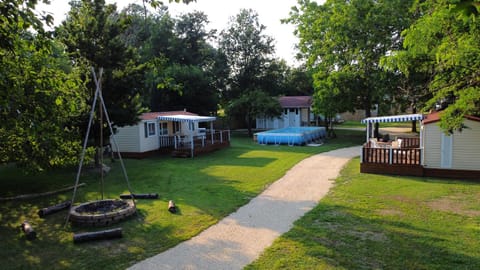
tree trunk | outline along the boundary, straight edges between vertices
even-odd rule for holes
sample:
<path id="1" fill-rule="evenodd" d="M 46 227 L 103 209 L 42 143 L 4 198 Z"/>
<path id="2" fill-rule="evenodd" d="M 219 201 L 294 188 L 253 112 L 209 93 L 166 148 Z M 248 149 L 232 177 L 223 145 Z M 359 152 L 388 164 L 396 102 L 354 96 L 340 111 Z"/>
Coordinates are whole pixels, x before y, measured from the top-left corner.
<path id="1" fill-rule="evenodd" d="M 38 211 L 39 218 L 40 217 L 44 217 L 47 215 L 55 213 L 67 208 L 70 207 L 71 203 L 71 201 L 66 201 L 64 202 L 59 204 L 44 208 Z"/>
<path id="2" fill-rule="evenodd" d="M 73 238 L 74 243 L 78 243 L 96 240 L 103 240 L 117 238 L 121 238 L 122 236 L 122 228 L 116 228 L 114 229 L 95 232 L 89 232 L 77 234 L 74 235 Z"/>
<path id="3" fill-rule="evenodd" d="M 379 130 L 379 124 L 378 122 L 374 124 L 374 133 L 373 133 L 375 138 L 379 138 L 380 137 Z"/>
<path id="4" fill-rule="evenodd" d="M 416 123 L 418 121 L 413 120 L 412 122 L 411 131 L 412 132 L 416 133 L 417 132 Z M 416 106 L 413 106 L 412 110 L 413 114 L 416 114 L 417 113 Z"/>
<path id="5" fill-rule="evenodd" d="M 249 137 L 253 137 L 253 135 L 251 123 L 252 122 L 250 116 L 247 115 L 246 118 L 247 125 L 248 135 Z"/>
<path id="6" fill-rule="evenodd" d="M 365 101 L 364 106 L 365 114 L 365 118 L 367 118 L 371 117 L 371 111 L 370 109 L 371 105 L 370 101 Z M 374 132 L 374 130 L 372 130 L 372 126 L 371 123 L 367 123 L 368 134 L 370 134 L 370 136 L 377 137 L 378 137 L 378 128 L 376 128 Z"/>
<path id="7" fill-rule="evenodd" d="M 120 198 L 123 199 L 132 199 L 132 196 L 135 199 L 158 199 L 159 196 L 158 193 L 150 193 L 148 194 L 124 194 L 120 195 Z"/>

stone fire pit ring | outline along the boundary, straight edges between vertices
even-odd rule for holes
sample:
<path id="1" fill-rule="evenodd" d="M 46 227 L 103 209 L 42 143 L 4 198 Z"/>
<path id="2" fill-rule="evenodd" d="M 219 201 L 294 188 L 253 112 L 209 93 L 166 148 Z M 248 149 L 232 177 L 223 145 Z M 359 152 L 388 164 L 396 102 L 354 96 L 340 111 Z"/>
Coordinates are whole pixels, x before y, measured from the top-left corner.
<path id="1" fill-rule="evenodd" d="M 116 223 L 127 218 L 135 213 L 136 209 L 133 200 L 127 200 L 110 199 L 106 200 L 101 200 L 84 203 L 73 207 L 70 211 L 70 215 L 69 219 L 73 225 L 94 227 L 107 226 Z"/>

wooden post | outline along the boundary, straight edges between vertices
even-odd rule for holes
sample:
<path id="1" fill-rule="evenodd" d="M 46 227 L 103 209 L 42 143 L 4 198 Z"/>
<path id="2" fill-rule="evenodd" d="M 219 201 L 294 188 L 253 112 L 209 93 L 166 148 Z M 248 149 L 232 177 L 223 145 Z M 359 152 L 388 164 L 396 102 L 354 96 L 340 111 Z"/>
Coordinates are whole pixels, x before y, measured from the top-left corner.
<path id="1" fill-rule="evenodd" d="M 176 213 L 177 211 L 177 209 L 174 202 L 172 201 L 174 200 L 170 200 L 168 204 L 168 211 L 172 213 Z"/>
<path id="2" fill-rule="evenodd" d="M 120 195 L 120 198 L 123 199 L 132 199 L 132 196 L 135 199 L 158 199 L 159 196 L 158 193 L 150 193 L 148 194 L 124 194 Z"/>
<path id="3" fill-rule="evenodd" d="M 193 159 L 194 155 L 194 142 L 193 133 L 190 133 L 191 137 L 191 156 Z M 192 124 L 193 126 L 193 121 Z"/>
<path id="4" fill-rule="evenodd" d="M 25 235 L 27 240 L 34 240 L 36 237 L 36 233 L 28 221 L 24 221 L 21 225 L 21 228 Z"/>
<path id="5" fill-rule="evenodd" d="M 391 165 L 393 161 L 393 152 L 392 148 L 389 148 L 389 164 Z"/>
<path id="6" fill-rule="evenodd" d="M 74 243 L 78 243 L 96 240 L 104 240 L 116 238 L 121 238 L 122 236 L 122 228 L 113 228 L 115 229 L 106 230 L 95 232 L 90 232 L 75 234 L 73 238 Z"/>
<path id="7" fill-rule="evenodd" d="M 38 215 L 43 218 L 44 216 L 58 212 L 71 206 L 71 201 L 66 201 L 64 202 L 59 204 L 44 208 L 38 211 Z"/>
<path id="8" fill-rule="evenodd" d="M 214 143 L 214 135 L 213 126 L 213 122 L 210 122 L 210 128 L 211 140 L 212 146 Z"/>

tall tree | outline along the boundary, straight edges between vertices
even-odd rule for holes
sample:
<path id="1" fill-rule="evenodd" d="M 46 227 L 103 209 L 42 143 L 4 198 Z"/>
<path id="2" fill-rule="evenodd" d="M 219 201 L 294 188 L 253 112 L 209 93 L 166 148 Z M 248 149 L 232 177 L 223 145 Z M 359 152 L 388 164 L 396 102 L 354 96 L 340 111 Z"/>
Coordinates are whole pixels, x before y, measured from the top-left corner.
<path id="1" fill-rule="evenodd" d="M 180 87 L 179 91 L 172 91 L 166 92 L 174 102 L 168 106 L 180 106 L 196 113 L 209 115 L 217 112 L 218 97 L 217 90 L 214 83 L 215 71 L 214 66 L 216 51 L 213 46 L 209 44 L 209 40 L 214 39 L 216 30 L 207 31 L 205 26 L 209 23 L 207 15 L 199 11 L 181 15 L 176 21 L 174 31 L 176 38 L 173 47 L 176 48 L 174 54 L 168 55 L 172 65 L 166 69 L 170 76 Z M 169 89 L 163 89 L 164 92 Z"/>
<path id="2" fill-rule="evenodd" d="M 132 23 L 129 27 L 127 40 L 134 42 L 134 46 L 140 48 L 141 62 L 146 63 L 145 78 L 144 104 L 154 111 L 177 110 L 186 109 L 193 112 L 207 115 L 216 113 L 218 100 L 217 85 L 220 70 L 215 63 L 220 60 L 217 55 L 217 51 L 209 42 L 215 38 L 215 30 L 206 31 L 206 26 L 209 22 L 207 16 L 201 12 L 194 12 L 182 15 L 178 18 L 172 18 L 167 9 L 161 8 L 154 14 L 147 13 L 145 18 L 137 6 L 131 6 L 121 13 L 127 13 Z M 136 33 L 142 34 L 143 38 L 135 40 Z"/>
<path id="3" fill-rule="evenodd" d="M 412 1 L 392 0 L 327 0 L 322 6 L 310 0 L 299 0 L 299 7 L 294 7 L 287 22 L 297 25 L 296 33 L 300 38 L 299 47 L 302 55 L 307 61 L 307 67 L 313 70 L 314 76 L 315 98 L 324 100 L 318 100 L 314 103 L 324 105 L 329 104 L 333 114 L 346 110 L 364 109 L 368 118 L 371 114 L 371 109 L 373 105 L 382 101 L 385 95 L 394 89 L 390 83 L 393 74 L 382 69 L 379 63 L 381 58 L 390 51 L 400 47 L 401 43 L 400 33 L 409 25 L 409 9 Z M 332 82 L 337 87 L 330 88 Z"/>
<path id="4" fill-rule="evenodd" d="M 91 91 L 90 104 L 96 87 L 91 78 L 91 73 L 88 67 L 92 66 L 97 70 L 104 68 L 102 87 L 103 96 L 110 115 L 110 119 L 114 125 L 121 126 L 134 124 L 138 122 L 138 117 L 142 110 L 139 93 L 139 89 L 142 84 L 143 77 L 135 49 L 127 46 L 122 39 L 122 35 L 130 22 L 117 13 L 115 5 L 106 5 L 104 0 L 82 0 L 70 2 L 71 8 L 66 19 L 56 30 L 57 39 L 65 44 L 73 62 L 86 67 L 83 79 L 88 82 L 88 86 Z M 101 127 L 97 123 L 92 131 L 94 140 L 96 146 L 100 146 L 100 129 L 104 129 L 105 143 L 110 134 L 105 124 Z"/>
<path id="5" fill-rule="evenodd" d="M 424 15 L 405 31 L 405 39 L 404 46 L 407 52 L 407 56 L 417 56 L 405 59 L 409 65 L 413 65 L 417 59 L 422 59 L 421 66 L 432 66 L 434 77 L 429 86 L 433 96 L 427 104 L 425 109 L 434 108 L 436 104 L 446 101 L 450 104 L 442 115 L 440 127 L 449 132 L 463 128 L 464 114 L 480 115 L 480 27 L 478 23 L 480 6 L 477 1 L 456 1 L 452 4 L 449 0 L 429 0 L 427 1 L 418 1 L 415 7 Z"/>
<path id="6" fill-rule="evenodd" d="M 252 127 L 253 119 L 258 116 L 275 116 L 280 114 L 270 114 L 273 112 L 280 112 L 280 107 L 278 102 L 272 102 L 272 98 L 267 95 L 265 91 L 270 91 L 263 81 L 265 81 L 267 70 L 273 66 L 273 60 L 271 56 L 274 52 L 273 39 L 263 33 L 266 27 L 258 22 L 258 14 L 252 10 L 243 9 L 237 16 L 231 18 L 227 29 L 223 30 L 220 35 L 219 48 L 220 52 L 225 55 L 226 60 L 229 67 L 229 71 L 226 88 L 222 93 L 222 97 L 223 103 L 230 115 L 239 117 L 244 120 L 250 136 L 252 135 Z"/>
<path id="7" fill-rule="evenodd" d="M 80 148 L 80 139 L 77 129 L 74 124 L 76 119 L 85 111 L 86 107 L 84 101 L 84 88 L 79 78 L 78 70 L 71 67 L 69 61 L 65 57 L 62 45 L 52 41 L 43 29 L 41 18 L 37 18 L 33 10 L 37 1 L 3 1 L 0 5 L 1 16 L 0 33 L 1 37 L 0 46 L 0 163 L 13 163 L 31 170 L 40 170 L 54 167 L 75 164 Z M 28 31 L 31 26 L 35 30 L 35 34 Z"/>
<path id="8" fill-rule="evenodd" d="M 243 9 L 234 17 L 230 18 L 229 24 L 226 29 L 222 31 L 220 35 L 219 46 L 220 51 L 226 56 L 227 63 L 230 68 L 229 81 L 229 86 L 223 94 L 223 98 L 227 101 L 239 97 L 242 93 L 257 90 L 267 66 L 272 60 L 271 56 L 274 52 L 273 39 L 263 33 L 266 27 L 259 22 L 257 13 L 252 10 Z"/>

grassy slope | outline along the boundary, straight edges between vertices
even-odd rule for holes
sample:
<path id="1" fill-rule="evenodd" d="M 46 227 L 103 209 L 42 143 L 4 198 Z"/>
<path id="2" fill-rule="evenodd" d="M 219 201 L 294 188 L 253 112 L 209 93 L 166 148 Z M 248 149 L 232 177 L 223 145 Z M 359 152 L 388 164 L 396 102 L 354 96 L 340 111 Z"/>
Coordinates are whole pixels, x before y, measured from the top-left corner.
<path id="1" fill-rule="evenodd" d="M 321 201 L 317 207 L 297 222 L 292 230 L 280 238 L 255 262 L 246 269 L 480 269 L 480 185 L 477 183 L 408 177 L 398 177 L 363 174 L 359 174 L 359 160 L 355 159 L 344 169 L 333 190 Z"/>
<path id="2" fill-rule="evenodd" d="M 67 213 L 61 212 L 40 220 L 36 213 L 40 208 L 72 198 L 70 192 L 48 197 L 17 202 L 0 202 L 0 261 L 3 269 L 123 269 L 138 261 L 156 254 L 192 237 L 249 201 L 271 183 L 282 176 L 290 168 L 301 160 L 313 154 L 338 148 L 361 144 L 364 136 L 362 132 L 338 131 L 339 138 L 319 147 L 264 146 L 256 144 L 241 134 L 236 134 L 232 141 L 232 147 L 193 159 L 176 159 L 169 157 L 156 157 L 140 160 L 126 160 L 126 166 L 133 191 L 137 193 L 159 193 L 160 200 L 138 200 L 137 205 L 139 215 L 117 225 L 123 228 L 123 239 L 95 242 L 73 245 L 72 240 L 73 233 L 94 229 L 63 227 Z M 1 166 L 0 171 L 0 197 L 29 193 L 43 192 L 73 185 L 76 169 L 30 175 L 24 175 L 12 166 Z M 105 180 L 106 198 L 115 198 L 128 191 L 118 161 L 112 164 L 112 170 Z M 79 189 L 76 202 L 99 199 L 100 186 L 98 177 L 87 173 L 80 179 L 88 185 Z M 38 239 L 34 241 L 26 241 L 18 226 L 25 220 L 29 220 L 38 234 Z M 179 214 L 173 215 L 167 211 L 167 204 L 170 199 L 175 201 L 179 209 Z"/>

